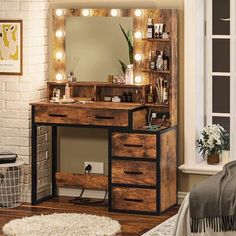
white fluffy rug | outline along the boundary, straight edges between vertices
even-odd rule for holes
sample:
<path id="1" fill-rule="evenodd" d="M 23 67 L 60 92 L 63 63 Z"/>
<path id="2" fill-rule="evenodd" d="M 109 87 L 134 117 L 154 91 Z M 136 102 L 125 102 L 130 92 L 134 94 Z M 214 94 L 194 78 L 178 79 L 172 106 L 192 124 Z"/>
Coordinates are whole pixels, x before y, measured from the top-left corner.
<path id="1" fill-rule="evenodd" d="M 3 230 L 4 235 L 11 236 L 112 236 L 121 231 L 121 226 L 118 221 L 113 220 L 108 217 L 102 217 L 94 215 L 73 213 L 69 214 L 65 213 L 56 213 L 49 215 L 42 215 L 27 217 L 20 219 L 15 219 L 4 225 Z"/>
<path id="2" fill-rule="evenodd" d="M 176 220 L 177 215 L 175 215 L 157 226 L 146 233 L 141 236 L 173 236 L 173 232 Z"/>

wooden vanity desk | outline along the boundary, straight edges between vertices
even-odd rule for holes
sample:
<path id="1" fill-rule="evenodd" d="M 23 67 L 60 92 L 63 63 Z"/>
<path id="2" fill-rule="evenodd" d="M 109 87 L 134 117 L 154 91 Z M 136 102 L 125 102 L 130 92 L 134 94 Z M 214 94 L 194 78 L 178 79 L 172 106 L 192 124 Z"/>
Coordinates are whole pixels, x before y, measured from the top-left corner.
<path id="1" fill-rule="evenodd" d="M 70 174 L 70 181 L 66 182 L 64 173 L 57 172 L 57 143 L 58 137 L 57 132 L 59 127 L 75 127 L 98 128 L 106 129 L 108 133 L 108 174 L 105 178 L 108 182 L 98 190 L 108 189 L 108 211 L 158 215 L 177 203 L 177 198 L 177 79 L 177 11 L 172 9 L 119 9 L 119 17 L 114 17 L 113 20 L 123 18 L 131 22 L 126 30 L 130 28 L 133 33 L 139 33 L 140 37 L 133 37 L 133 58 L 138 52 L 142 59 L 133 61 L 133 72 L 135 84 L 121 84 L 114 80 L 108 80 L 115 83 L 97 82 L 91 82 L 94 78 L 107 80 L 106 76 L 96 74 L 98 70 L 92 65 L 97 65 L 98 60 L 90 64 L 93 55 L 87 59 L 82 57 L 76 50 L 77 46 L 69 50 L 69 45 L 75 45 L 68 39 L 74 39 L 78 42 L 78 37 L 70 34 L 70 30 L 67 31 L 68 19 L 83 18 L 83 9 L 77 8 L 73 9 L 62 9 L 63 15 L 59 17 L 53 10 L 53 32 L 61 31 L 63 36 L 59 38 L 53 33 L 52 62 L 52 72 L 49 76 L 54 80 L 47 83 L 47 101 L 32 103 L 32 204 L 36 204 L 48 198 L 57 196 L 57 187 L 62 187 L 63 182 L 69 185 L 71 180 L 76 186 L 76 175 Z M 51 149 L 52 171 L 51 182 L 52 190 L 50 196 L 40 199 L 37 193 L 37 130 L 38 126 L 51 126 Z M 86 63 L 78 67 L 78 82 L 69 83 L 71 97 L 76 100 L 83 99 L 94 101 L 83 104 L 77 102 L 70 104 L 58 104 L 48 102 L 53 96 L 53 89 L 59 89 L 62 97 L 65 93 L 66 81 L 60 81 L 67 78 L 69 70 L 73 67 L 68 59 L 75 59 L 79 56 L 79 63 L 83 58 Z M 147 22 L 150 17 L 154 23 L 162 23 L 166 34 L 165 38 L 157 34 L 154 38 L 147 38 Z M 125 93 L 134 95 L 139 94 L 139 103 L 122 103 L 104 102 L 105 97 L 121 96 Z M 112 54 L 115 57 L 105 61 L 101 71 L 109 75 L 117 75 L 121 72 L 111 72 L 107 62 L 115 61 L 118 67 L 119 52 L 106 54 L 102 53 L 99 58 L 99 62 L 108 55 Z M 168 57 L 166 69 L 161 70 L 150 67 L 150 60 L 157 60 L 151 56 L 164 54 Z M 83 19 L 89 19 L 103 17 L 111 18 L 111 9 L 90 9 L 90 16 Z M 148 119 L 153 112 L 157 113 L 153 124 L 162 124 L 161 128 L 154 131 L 148 130 Z M 152 99 L 148 101 L 148 95 L 152 89 L 153 95 Z M 117 27 L 118 35 L 122 35 L 118 21 Z M 115 44 L 110 50 L 117 49 L 118 43 L 114 40 Z M 165 89 L 166 99 L 159 94 Z M 58 52 L 63 54 L 62 58 L 55 58 Z M 96 73 L 87 79 L 90 71 L 95 71 Z M 94 39 L 94 35 L 86 38 L 86 46 L 88 39 Z M 127 55 L 127 45 L 125 44 L 125 52 Z M 79 80 L 88 80 L 83 83 Z M 102 42 L 106 42 L 106 36 Z M 96 183 L 90 187 L 96 187 Z M 87 52 L 92 49 L 88 48 Z"/>
<path id="2" fill-rule="evenodd" d="M 108 149 L 108 182 L 109 204 L 109 210 L 132 213 L 159 214 L 170 207 L 176 204 L 176 127 L 166 128 L 154 132 L 145 130 L 144 125 L 147 125 L 147 108 L 144 104 L 132 103 L 97 102 L 82 104 L 78 102 L 70 104 L 57 104 L 46 101 L 31 103 L 32 107 L 32 204 L 36 204 L 46 199 L 38 199 L 37 192 L 37 126 L 51 126 L 52 160 L 52 195 L 45 198 L 57 196 L 57 183 L 56 179 L 57 167 L 57 131 L 58 127 L 77 127 L 102 128 L 107 129 L 109 134 Z"/>

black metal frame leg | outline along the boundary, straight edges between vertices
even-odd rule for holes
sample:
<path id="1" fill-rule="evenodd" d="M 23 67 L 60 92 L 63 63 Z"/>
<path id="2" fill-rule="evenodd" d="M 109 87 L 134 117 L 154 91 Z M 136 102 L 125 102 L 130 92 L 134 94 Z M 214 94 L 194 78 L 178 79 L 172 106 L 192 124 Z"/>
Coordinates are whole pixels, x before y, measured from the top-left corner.
<path id="1" fill-rule="evenodd" d="M 57 163 L 57 126 L 52 126 L 52 177 L 51 175 L 52 181 L 52 197 L 54 197 L 58 196 L 58 193 L 56 183 L 56 179 Z"/>

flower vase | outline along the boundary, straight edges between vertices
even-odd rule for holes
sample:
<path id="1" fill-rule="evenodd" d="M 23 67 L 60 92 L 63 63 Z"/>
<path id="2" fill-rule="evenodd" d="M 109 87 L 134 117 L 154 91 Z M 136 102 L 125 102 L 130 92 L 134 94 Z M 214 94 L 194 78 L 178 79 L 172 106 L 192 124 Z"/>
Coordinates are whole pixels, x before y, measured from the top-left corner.
<path id="1" fill-rule="evenodd" d="M 222 164 L 225 164 L 229 162 L 229 158 L 230 152 L 229 150 L 223 150 L 222 153 Z"/>
<path id="2" fill-rule="evenodd" d="M 211 154 L 207 155 L 207 164 L 212 165 L 220 164 L 219 163 L 220 161 L 219 154 Z"/>

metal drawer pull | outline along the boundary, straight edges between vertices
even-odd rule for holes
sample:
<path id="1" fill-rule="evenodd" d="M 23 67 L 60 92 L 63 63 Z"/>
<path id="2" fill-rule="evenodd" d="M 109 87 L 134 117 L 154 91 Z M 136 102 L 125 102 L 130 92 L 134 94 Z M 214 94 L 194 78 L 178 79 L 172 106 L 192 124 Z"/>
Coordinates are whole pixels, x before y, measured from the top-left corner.
<path id="1" fill-rule="evenodd" d="M 124 144 L 124 146 L 128 147 L 132 147 L 143 148 L 143 145 L 141 144 Z"/>
<path id="2" fill-rule="evenodd" d="M 134 199 L 128 198 L 124 198 L 124 201 L 137 202 L 143 202 L 143 199 Z"/>
<path id="3" fill-rule="evenodd" d="M 134 171 L 124 171 L 125 174 L 138 175 L 142 175 L 143 173 L 144 172 Z"/>
<path id="4" fill-rule="evenodd" d="M 115 118 L 113 117 L 111 117 L 107 116 L 109 117 L 105 116 L 95 116 L 96 119 L 101 119 L 106 120 L 104 119 L 109 119 L 110 120 Z"/>
<path id="5" fill-rule="evenodd" d="M 65 114 L 49 114 L 49 116 L 54 117 L 67 117 L 67 115 Z"/>

